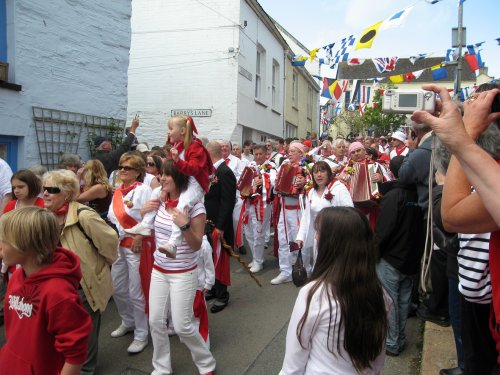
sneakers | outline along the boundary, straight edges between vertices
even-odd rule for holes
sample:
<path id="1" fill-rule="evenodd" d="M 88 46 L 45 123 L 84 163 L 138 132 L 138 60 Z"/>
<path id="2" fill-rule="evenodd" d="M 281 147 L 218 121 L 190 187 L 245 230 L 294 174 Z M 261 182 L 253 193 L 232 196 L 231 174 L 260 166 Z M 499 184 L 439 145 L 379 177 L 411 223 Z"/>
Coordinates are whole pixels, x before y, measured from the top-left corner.
<path id="1" fill-rule="evenodd" d="M 278 276 L 271 280 L 271 284 L 273 285 L 277 285 L 293 281 L 291 276 L 285 276 L 284 274 L 280 273 Z"/>
<path id="2" fill-rule="evenodd" d="M 132 327 L 127 327 L 122 324 L 120 324 L 120 325 L 118 328 L 111 332 L 111 337 L 116 338 L 121 337 L 125 335 L 130 332 L 134 331 L 134 328 Z"/>
<path id="3" fill-rule="evenodd" d="M 151 234 L 151 229 L 147 228 L 140 223 L 129 229 L 124 229 L 125 232 L 129 234 L 141 235 L 146 236 L 150 236 Z"/>
<path id="4" fill-rule="evenodd" d="M 262 271 L 263 267 L 263 265 L 255 263 L 251 265 L 250 272 L 255 273 Z"/>
<path id="5" fill-rule="evenodd" d="M 128 353 L 133 354 L 139 353 L 143 351 L 146 347 L 148 345 L 148 341 L 147 340 L 143 341 L 139 340 L 133 340 L 133 341 L 130 345 L 127 350 Z"/>
<path id="6" fill-rule="evenodd" d="M 253 260 L 252 263 L 251 261 L 248 265 L 249 268 L 252 268 L 254 264 Z"/>
<path id="7" fill-rule="evenodd" d="M 174 259 L 176 258 L 177 247 L 167 242 L 166 243 L 160 244 L 158 247 L 158 251 L 159 251 L 164 254 L 168 257 Z"/>

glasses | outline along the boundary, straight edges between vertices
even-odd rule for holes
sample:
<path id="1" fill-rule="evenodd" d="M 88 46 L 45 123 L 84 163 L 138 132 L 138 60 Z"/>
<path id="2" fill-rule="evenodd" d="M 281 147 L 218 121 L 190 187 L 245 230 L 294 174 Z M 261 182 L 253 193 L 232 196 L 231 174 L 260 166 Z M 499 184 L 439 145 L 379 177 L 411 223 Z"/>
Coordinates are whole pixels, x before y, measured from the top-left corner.
<path id="1" fill-rule="evenodd" d="M 48 187 L 44 186 L 43 189 L 44 193 L 46 191 L 50 194 L 57 194 L 61 193 L 61 189 L 57 187 Z"/>
<path id="2" fill-rule="evenodd" d="M 135 170 L 137 169 L 129 166 L 121 166 L 121 164 L 118 168 L 118 170 L 122 170 L 127 171 Z"/>
<path id="3" fill-rule="evenodd" d="M 153 167 L 157 165 L 153 162 L 147 162 L 147 165 L 151 167 Z"/>

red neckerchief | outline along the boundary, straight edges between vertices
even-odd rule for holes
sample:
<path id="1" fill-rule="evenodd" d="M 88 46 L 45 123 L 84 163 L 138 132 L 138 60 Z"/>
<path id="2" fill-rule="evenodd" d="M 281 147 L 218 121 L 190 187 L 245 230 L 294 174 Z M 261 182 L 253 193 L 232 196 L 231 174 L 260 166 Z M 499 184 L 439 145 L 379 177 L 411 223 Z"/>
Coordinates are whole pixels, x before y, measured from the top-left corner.
<path id="1" fill-rule="evenodd" d="M 167 199 L 167 201 L 165 203 L 165 209 L 168 209 L 170 206 L 170 208 L 177 207 L 179 200 L 177 199 L 178 200 L 173 200 Z"/>
<path id="2" fill-rule="evenodd" d="M 396 148 L 395 150 L 398 156 L 402 154 L 406 148 L 406 146 L 404 145 L 400 148 Z"/>
<path id="3" fill-rule="evenodd" d="M 125 196 L 131 191 L 141 184 L 140 182 L 136 181 L 128 187 L 124 187 L 123 183 L 121 184 L 119 188 L 122 193 L 123 196 Z"/>
<path id="4" fill-rule="evenodd" d="M 54 211 L 54 214 L 57 216 L 61 216 L 67 214 L 69 207 L 69 202 L 65 202 L 60 208 Z"/>

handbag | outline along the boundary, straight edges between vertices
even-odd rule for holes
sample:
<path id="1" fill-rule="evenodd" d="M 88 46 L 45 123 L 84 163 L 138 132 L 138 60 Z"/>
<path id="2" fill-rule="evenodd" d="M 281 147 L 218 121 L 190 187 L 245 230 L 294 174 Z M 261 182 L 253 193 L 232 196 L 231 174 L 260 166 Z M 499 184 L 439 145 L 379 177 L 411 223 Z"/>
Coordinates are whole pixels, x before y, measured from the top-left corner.
<path id="1" fill-rule="evenodd" d="M 292 280 L 294 284 L 296 287 L 300 287 L 304 285 L 306 283 L 307 279 L 307 274 L 306 270 L 304 266 L 301 251 L 299 249 L 297 259 L 295 263 L 292 267 Z"/>

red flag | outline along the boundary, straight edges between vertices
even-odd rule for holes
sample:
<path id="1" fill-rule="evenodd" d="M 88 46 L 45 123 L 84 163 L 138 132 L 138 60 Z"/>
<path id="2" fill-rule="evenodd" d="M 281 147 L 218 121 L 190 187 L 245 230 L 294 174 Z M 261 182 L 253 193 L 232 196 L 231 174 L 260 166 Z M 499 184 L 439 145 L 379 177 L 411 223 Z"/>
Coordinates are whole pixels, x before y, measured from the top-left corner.
<path id="1" fill-rule="evenodd" d="M 415 74 L 414 76 L 413 72 L 409 72 L 409 73 L 404 74 L 404 78 L 406 82 L 410 82 L 411 80 L 416 79 Z"/>
<path id="2" fill-rule="evenodd" d="M 464 56 L 472 72 L 473 72 L 480 69 L 479 63 L 478 60 L 477 55 L 469 54 L 465 54 Z"/>

